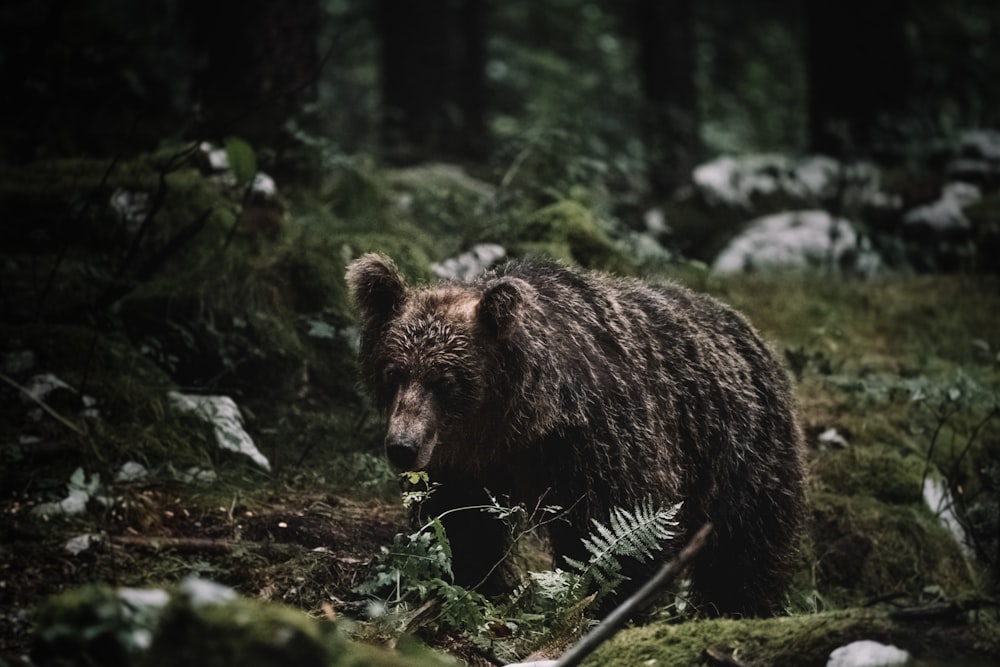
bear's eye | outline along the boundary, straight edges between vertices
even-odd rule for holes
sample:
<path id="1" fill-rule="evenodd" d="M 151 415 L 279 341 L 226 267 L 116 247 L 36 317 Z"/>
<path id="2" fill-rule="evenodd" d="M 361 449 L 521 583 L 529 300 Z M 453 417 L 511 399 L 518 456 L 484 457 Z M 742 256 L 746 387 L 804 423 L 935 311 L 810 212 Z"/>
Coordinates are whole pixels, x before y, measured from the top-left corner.
<path id="1" fill-rule="evenodd" d="M 450 374 L 442 374 L 428 380 L 427 384 L 430 389 L 440 397 L 448 397 L 454 395 L 458 389 L 459 383 L 456 377 Z"/>
<path id="2" fill-rule="evenodd" d="M 395 389 L 402 385 L 406 377 L 406 374 L 404 369 L 398 366 L 390 366 L 385 369 L 383 377 L 384 382 L 387 387 Z"/>

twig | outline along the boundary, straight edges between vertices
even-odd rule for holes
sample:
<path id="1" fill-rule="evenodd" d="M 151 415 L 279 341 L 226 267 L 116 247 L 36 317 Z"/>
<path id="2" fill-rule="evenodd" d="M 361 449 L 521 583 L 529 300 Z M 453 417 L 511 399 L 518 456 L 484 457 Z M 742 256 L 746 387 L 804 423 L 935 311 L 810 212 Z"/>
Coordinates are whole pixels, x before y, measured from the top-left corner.
<path id="1" fill-rule="evenodd" d="M 22 393 L 34 402 L 38 404 L 44 411 L 61 423 L 79 435 L 85 436 L 86 432 L 78 426 L 62 416 L 42 400 L 35 396 L 24 387 L 5 374 L 0 373 L 0 380 Z"/>
<path id="2" fill-rule="evenodd" d="M 964 611 L 961 605 L 951 602 L 937 603 L 916 607 L 907 607 L 889 612 L 889 616 L 892 620 L 902 622 L 940 622 L 952 620 Z"/>
<path id="3" fill-rule="evenodd" d="M 74 218 L 73 223 L 75 228 L 85 218 L 96 199 L 99 192 L 104 189 L 112 173 L 121 159 L 121 155 L 117 154 L 113 158 L 104 172 L 99 182 L 86 199 L 82 208 Z M 56 275 L 60 269 L 70 246 L 70 241 L 66 240 L 61 247 L 50 270 L 45 283 L 37 299 L 37 308 L 40 315 L 44 313 L 44 306 L 54 282 Z M 134 122 L 127 136 L 131 136 L 135 129 Z"/>
<path id="4" fill-rule="evenodd" d="M 227 553 L 238 547 L 253 550 L 261 549 L 262 545 L 252 542 L 237 542 L 229 539 L 217 538 L 182 537 L 118 535 L 111 538 L 112 542 L 124 546 L 136 547 L 156 551 L 167 549 L 189 552 Z"/>
<path id="5" fill-rule="evenodd" d="M 954 413 L 949 414 L 947 407 L 947 403 L 944 403 L 938 415 L 938 421 L 931 438 L 926 457 L 921 482 L 921 490 L 924 486 L 932 464 L 932 458 L 937 442 L 938 437 L 943 427 Z"/>
<path id="6" fill-rule="evenodd" d="M 981 430 L 991 421 L 998 416 L 1000 416 L 1000 404 L 993 407 L 982 420 L 975 425 L 968 437 L 964 447 L 957 458 L 953 461 L 947 478 L 952 480 L 957 477 L 959 466 L 974 444 Z"/>
<path id="7" fill-rule="evenodd" d="M 674 559 L 666 564 L 634 594 L 627 599 L 602 621 L 596 628 L 586 635 L 556 661 L 554 667 L 573 667 L 579 664 L 602 643 L 614 634 L 660 590 L 677 576 L 704 545 L 713 527 L 707 522 L 693 537 Z"/>
<path id="8" fill-rule="evenodd" d="M 110 538 L 111 542 L 120 546 L 141 549 L 154 552 L 168 550 L 189 553 L 225 554 L 241 551 L 271 555 L 285 559 L 290 558 L 304 548 L 301 544 L 286 542 L 258 542 L 224 538 L 213 538 L 178 536 L 117 535 Z"/>

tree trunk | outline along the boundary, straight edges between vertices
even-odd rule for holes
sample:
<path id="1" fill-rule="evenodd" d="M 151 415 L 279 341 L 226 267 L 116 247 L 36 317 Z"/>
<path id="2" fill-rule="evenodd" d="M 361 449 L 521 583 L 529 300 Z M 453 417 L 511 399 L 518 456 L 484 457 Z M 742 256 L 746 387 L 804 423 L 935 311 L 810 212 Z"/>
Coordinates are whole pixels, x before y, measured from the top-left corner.
<path id="1" fill-rule="evenodd" d="M 377 0 L 375 12 L 376 25 L 381 45 L 381 81 L 383 116 L 381 120 L 382 144 L 386 160 L 402 163 L 435 157 L 454 158 L 480 158 L 484 148 L 485 129 L 484 122 L 486 95 L 485 89 L 484 0 Z"/>
<path id="2" fill-rule="evenodd" d="M 315 96 L 318 67 L 316 48 L 320 16 L 316 0 L 288 3 L 275 3 L 268 0 L 184 0 L 185 12 L 195 23 L 195 49 L 205 57 L 205 62 L 197 77 L 196 93 L 206 112 L 206 132 L 211 136 L 242 135 L 252 142 L 271 143 L 287 119 Z"/>
<path id="3" fill-rule="evenodd" d="M 695 79 L 696 74 L 693 3 L 689 0 L 635 0 L 634 12 L 640 74 L 647 112 L 644 123 L 650 159 L 650 180 L 655 194 L 666 195 L 689 180 L 690 172 L 701 157 L 702 149 L 699 133 L 698 98 Z"/>
<path id="4" fill-rule="evenodd" d="M 847 0 L 843 2 L 806 2 L 807 47 L 806 51 L 809 95 L 809 143 L 812 151 L 843 158 L 872 153 L 874 134 L 880 124 L 904 109 L 909 91 L 910 65 L 906 39 L 907 0 Z"/>

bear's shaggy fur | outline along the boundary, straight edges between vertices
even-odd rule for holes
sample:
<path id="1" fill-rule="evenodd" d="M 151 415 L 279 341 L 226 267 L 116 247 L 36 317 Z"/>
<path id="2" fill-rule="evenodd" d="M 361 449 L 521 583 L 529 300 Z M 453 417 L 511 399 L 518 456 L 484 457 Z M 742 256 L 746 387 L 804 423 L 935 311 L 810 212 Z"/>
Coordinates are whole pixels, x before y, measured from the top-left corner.
<path id="1" fill-rule="evenodd" d="M 476 281 L 409 288 L 390 258 L 368 253 L 348 266 L 347 283 L 363 317 L 360 362 L 364 380 L 388 418 L 386 449 L 390 462 L 402 469 L 425 469 L 441 486 L 430 498 L 434 512 L 483 503 L 483 488 L 533 507 L 538 503 L 567 507 L 569 521 L 550 525 L 550 540 L 556 557 L 587 558 L 580 541 L 592 529 L 591 518 L 606 522 L 611 507 L 633 508 L 649 495 L 664 505 L 681 501 L 680 530 L 693 532 L 708 520 L 715 525 L 710 541 L 696 559 L 692 574 L 694 600 L 710 613 L 757 615 L 771 613 L 781 603 L 805 506 L 802 438 L 786 373 L 747 320 L 716 300 L 671 283 L 654 284 L 579 271 L 548 263 L 511 263 Z M 452 545 L 456 580 L 469 586 L 487 580 L 510 549 L 503 525 L 482 513 L 463 511 L 447 514 L 445 526 Z M 633 579 L 642 584 L 643 571 L 632 571 Z"/>

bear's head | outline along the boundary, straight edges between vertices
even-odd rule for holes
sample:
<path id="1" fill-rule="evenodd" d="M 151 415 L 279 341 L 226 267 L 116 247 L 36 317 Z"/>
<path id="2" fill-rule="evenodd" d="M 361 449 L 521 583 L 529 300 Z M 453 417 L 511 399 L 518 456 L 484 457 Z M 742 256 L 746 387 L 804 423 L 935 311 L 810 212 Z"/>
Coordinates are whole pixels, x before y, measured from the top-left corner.
<path id="1" fill-rule="evenodd" d="M 497 277 L 481 283 L 448 283 L 422 288 L 409 288 L 394 263 L 386 256 L 370 253 L 350 263 L 346 276 L 349 290 L 362 316 L 360 362 L 363 378 L 388 421 L 385 443 L 387 458 L 396 467 L 403 470 L 467 468 L 483 456 L 468 450 L 470 443 L 489 441 L 492 432 L 500 428 L 512 386 L 509 375 L 517 373 L 516 350 L 524 333 L 522 311 L 537 303 L 534 287 L 516 277 Z"/>

